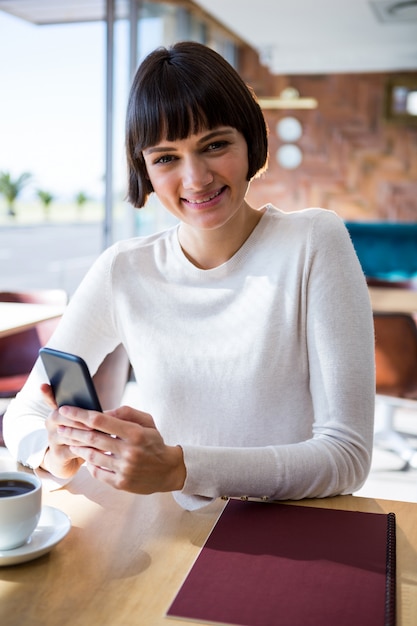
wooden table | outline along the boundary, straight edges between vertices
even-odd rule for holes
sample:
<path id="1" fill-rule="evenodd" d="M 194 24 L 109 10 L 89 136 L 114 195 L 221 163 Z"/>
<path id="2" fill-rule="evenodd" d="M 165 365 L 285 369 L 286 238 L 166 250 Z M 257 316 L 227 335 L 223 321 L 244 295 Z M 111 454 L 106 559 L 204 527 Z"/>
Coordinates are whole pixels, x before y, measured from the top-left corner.
<path id="1" fill-rule="evenodd" d="M 41 304 L 18 303 L 0 302 L 0 337 L 11 335 L 30 328 L 41 322 L 56 318 L 62 315 L 64 308 L 61 306 Z"/>
<path id="2" fill-rule="evenodd" d="M 221 499 L 196 512 L 183 511 L 168 493 L 140 496 L 114 490 L 92 479 L 84 467 L 80 471 L 71 483 L 61 490 L 44 494 L 44 503 L 65 511 L 72 520 L 72 530 L 51 552 L 29 563 L 0 568 L 0 625 L 5 626 L 112 626 L 190 626 L 191 622 L 166 618 L 165 614 L 225 504 Z M 415 626 L 417 611 L 417 504 L 379 500 L 350 496 L 342 496 L 329 499 L 302 501 L 303 505 L 386 513 L 394 510 L 397 516 L 398 626 Z"/>
<path id="3" fill-rule="evenodd" d="M 381 287 L 368 287 L 373 311 L 380 312 L 392 312 L 417 313 L 417 291 L 413 290 Z"/>

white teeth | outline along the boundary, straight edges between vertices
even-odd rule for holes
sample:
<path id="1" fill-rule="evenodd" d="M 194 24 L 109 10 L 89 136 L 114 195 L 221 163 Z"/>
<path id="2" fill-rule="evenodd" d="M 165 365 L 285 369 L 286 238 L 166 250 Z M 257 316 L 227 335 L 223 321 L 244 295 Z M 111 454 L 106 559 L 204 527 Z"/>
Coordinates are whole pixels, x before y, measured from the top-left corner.
<path id="1" fill-rule="evenodd" d="M 200 200 L 196 200 L 192 201 L 193 200 L 188 200 L 186 201 L 192 204 L 201 204 L 207 202 L 216 197 L 220 194 L 222 190 L 220 189 L 212 195 L 204 199 Z"/>

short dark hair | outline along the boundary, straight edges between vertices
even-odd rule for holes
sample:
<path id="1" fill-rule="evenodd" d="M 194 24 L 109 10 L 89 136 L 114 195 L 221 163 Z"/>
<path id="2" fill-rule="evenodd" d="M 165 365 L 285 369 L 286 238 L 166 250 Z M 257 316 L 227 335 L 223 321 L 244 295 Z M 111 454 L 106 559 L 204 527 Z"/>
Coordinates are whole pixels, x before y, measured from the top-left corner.
<path id="1" fill-rule="evenodd" d="M 248 149 L 248 181 L 265 168 L 268 156 L 268 133 L 264 117 L 254 94 L 231 65 L 217 52 L 197 42 L 180 42 L 169 48 L 159 48 L 149 54 L 140 65 L 134 78 L 129 97 L 126 121 L 126 149 L 128 169 L 128 201 L 138 208 L 143 206 L 153 189 L 148 177 L 142 151 L 150 146 L 155 145 L 165 138 L 169 141 L 184 139 L 194 133 L 220 126 L 230 126 L 241 132 L 246 141 Z"/>

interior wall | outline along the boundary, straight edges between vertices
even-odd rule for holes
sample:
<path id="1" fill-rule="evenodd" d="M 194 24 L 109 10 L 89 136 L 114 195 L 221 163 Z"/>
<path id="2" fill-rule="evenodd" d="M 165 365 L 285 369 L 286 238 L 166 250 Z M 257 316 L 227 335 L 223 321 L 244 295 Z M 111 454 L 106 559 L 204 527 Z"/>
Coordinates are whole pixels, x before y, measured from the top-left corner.
<path id="1" fill-rule="evenodd" d="M 318 206 L 333 210 L 346 220 L 377 221 L 417 221 L 417 126 L 403 126 L 385 122 L 383 113 L 385 84 L 393 73 L 272 76 L 264 69 L 260 68 L 255 55 L 247 50 L 242 56 L 241 72 L 244 79 L 253 86 L 258 95 L 278 95 L 284 87 L 291 85 L 303 96 L 317 98 L 319 108 L 312 110 L 276 110 L 264 111 L 270 131 L 270 155 L 268 172 L 252 182 L 248 197 L 249 202 L 258 207 L 269 201 L 286 212 L 312 206 Z M 294 170 L 286 170 L 279 166 L 276 159 L 276 153 L 281 143 L 276 133 L 276 123 L 284 116 L 293 116 L 301 122 L 303 130 L 300 140 L 296 142 L 303 154 L 302 164 Z M 417 79 L 417 72 L 410 74 Z"/>

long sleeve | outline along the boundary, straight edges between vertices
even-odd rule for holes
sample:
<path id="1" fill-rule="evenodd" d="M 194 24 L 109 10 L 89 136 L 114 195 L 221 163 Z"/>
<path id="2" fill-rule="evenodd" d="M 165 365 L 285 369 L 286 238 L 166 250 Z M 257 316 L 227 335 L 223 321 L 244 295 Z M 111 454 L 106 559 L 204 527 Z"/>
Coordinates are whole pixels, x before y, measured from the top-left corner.
<path id="1" fill-rule="evenodd" d="M 81 355 L 94 373 L 104 356 L 122 341 L 135 372 L 139 394 L 138 408 L 151 414 L 167 445 L 182 445 L 188 478 L 182 491 L 174 496 L 186 509 L 201 506 L 209 499 L 224 495 L 295 499 L 327 496 L 355 491 L 364 482 L 370 467 L 373 436 L 374 396 L 374 352 L 372 314 L 365 279 L 342 219 L 329 211 L 314 208 L 287 214 L 269 206 L 249 238 L 229 261 L 208 271 L 197 268 L 183 255 L 175 228 L 149 237 L 119 242 L 100 257 L 81 284 L 50 343 L 52 347 Z M 14 455 L 34 466 L 39 463 L 46 445 L 44 422 L 47 412 L 38 388 L 45 376 L 38 365 L 5 416 L 5 442 Z"/>
<path id="2" fill-rule="evenodd" d="M 54 348 L 79 355 L 86 360 L 91 374 L 95 372 L 107 353 L 111 352 L 120 342 L 114 322 L 111 292 L 111 280 L 108 279 L 112 262 L 111 251 L 107 251 L 88 273 L 65 311 L 63 318 L 48 345 Z M 44 401 L 39 386 L 48 380 L 40 359 L 38 359 L 24 387 L 10 404 L 4 417 L 4 437 L 6 445 L 15 459 L 32 468 L 37 468 L 42 461 L 48 444 L 45 420 L 50 410 Z"/>
<path id="3" fill-rule="evenodd" d="M 293 324 L 288 324 L 285 332 L 300 336 L 299 350 L 305 348 L 308 388 L 303 389 L 303 378 L 297 376 L 298 360 L 289 341 L 275 343 L 271 335 L 271 351 L 276 350 L 282 367 L 294 372 L 280 392 L 275 409 L 277 421 L 285 420 L 290 430 L 301 420 L 309 421 L 308 413 L 303 414 L 306 393 L 311 394 L 311 407 L 313 414 L 311 436 L 295 443 L 274 444 L 271 432 L 270 445 L 250 448 L 250 437 L 246 447 L 219 448 L 187 446 L 185 452 L 188 477 L 184 492 L 214 497 L 221 495 L 266 497 L 277 499 L 299 499 L 307 497 L 322 497 L 352 492 L 362 485 L 369 473 L 373 438 L 374 394 L 374 340 L 371 309 L 365 280 L 343 223 L 333 213 L 319 213 L 311 223 L 308 249 L 298 281 L 291 282 L 291 277 L 287 274 L 287 296 L 295 299 Z M 258 422 L 261 429 L 263 406 L 259 405 Z M 286 402 L 284 394 L 295 400 L 285 409 Z M 272 393 L 265 396 L 266 403 L 274 402 Z M 297 291 L 290 293 L 293 285 L 298 284 Z M 298 264 L 293 254 L 292 264 Z M 275 358 L 270 354 L 269 363 Z"/>

